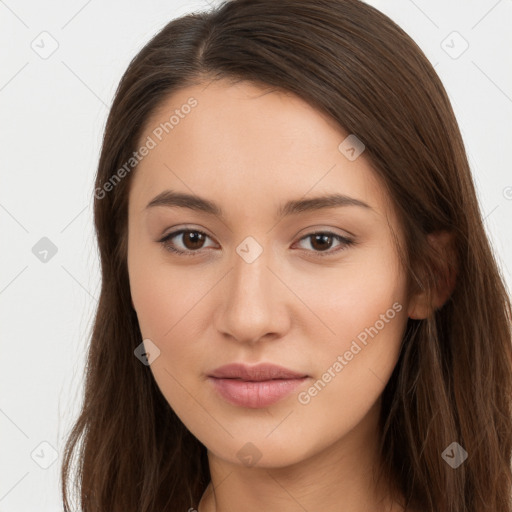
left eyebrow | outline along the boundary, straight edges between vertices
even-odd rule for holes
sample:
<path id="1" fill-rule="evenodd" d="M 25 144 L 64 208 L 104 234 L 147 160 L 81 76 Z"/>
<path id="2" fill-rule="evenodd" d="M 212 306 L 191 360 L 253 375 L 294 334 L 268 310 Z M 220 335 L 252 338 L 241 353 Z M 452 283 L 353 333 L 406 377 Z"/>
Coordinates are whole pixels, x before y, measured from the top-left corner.
<path id="1" fill-rule="evenodd" d="M 366 209 L 373 210 L 371 206 L 361 200 L 341 194 L 332 194 L 308 199 L 291 200 L 287 202 L 277 210 L 276 217 L 296 215 L 305 212 L 338 207 L 355 206 Z M 224 218 L 223 212 L 220 206 L 214 202 L 196 195 L 169 190 L 165 190 L 150 201 L 145 209 L 158 206 L 173 207 L 181 207 L 202 212 Z"/>

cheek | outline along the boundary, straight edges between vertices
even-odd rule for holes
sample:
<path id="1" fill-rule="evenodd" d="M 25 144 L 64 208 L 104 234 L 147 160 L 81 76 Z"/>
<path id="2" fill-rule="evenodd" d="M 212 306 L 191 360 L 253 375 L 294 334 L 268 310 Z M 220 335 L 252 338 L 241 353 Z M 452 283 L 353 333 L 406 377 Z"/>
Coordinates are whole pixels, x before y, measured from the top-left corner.
<path id="1" fill-rule="evenodd" d="M 397 362 L 403 335 L 407 322 L 405 284 L 405 277 L 401 272 L 393 253 L 381 250 L 370 252 L 355 263 L 340 268 L 335 278 L 326 279 L 315 288 L 308 288 L 308 305 L 330 330 L 322 329 L 326 334 L 316 338 L 314 361 L 315 377 L 319 381 L 303 397 L 302 403 L 307 405 L 311 412 L 318 408 L 318 415 L 328 402 L 333 429 L 337 423 L 336 418 L 351 416 L 354 421 L 360 420 L 381 394 Z"/>
<path id="2" fill-rule="evenodd" d="M 174 305 L 170 293 L 164 293 L 164 288 L 163 283 L 159 280 L 155 280 L 156 276 L 152 272 L 145 270 L 140 270 L 130 275 L 130 284 L 132 299 L 137 315 L 141 331 L 144 338 L 150 338 L 155 340 L 159 340 L 165 332 L 171 328 L 171 313 L 174 309 Z"/>
<path id="3" fill-rule="evenodd" d="M 160 349 L 160 354 L 152 363 L 150 368 L 157 385 L 167 401 L 187 425 L 199 423 L 197 418 L 201 418 L 201 411 L 191 407 L 191 394 L 196 392 L 198 372 L 198 363 L 203 356 L 200 344 L 193 341 L 201 339 L 199 333 L 194 331 L 199 329 L 199 317 L 206 314 L 201 309 L 200 298 L 205 295 L 204 283 L 195 287 L 190 282 L 190 277 L 174 269 L 171 273 L 168 265 L 146 264 L 138 264 L 137 258 L 133 258 L 130 273 L 130 284 L 133 303 L 136 311 L 141 332 L 144 339 L 149 338 Z"/>
<path id="4" fill-rule="evenodd" d="M 160 261 L 160 257 L 150 260 L 134 255 L 129 266 L 130 286 L 132 299 L 138 318 L 142 334 L 146 337 L 152 337 L 163 342 L 171 339 L 182 323 L 189 323 L 190 314 L 194 315 L 196 307 L 209 288 L 209 279 L 198 271 L 192 275 L 187 271 Z"/>
<path id="5" fill-rule="evenodd" d="M 204 337 L 204 330 L 209 318 L 208 313 L 205 309 L 207 303 L 206 296 L 218 278 L 216 275 L 209 276 L 197 270 L 192 274 L 176 266 L 172 267 L 167 263 L 159 263 L 155 261 L 150 264 L 134 256 L 129 269 L 131 294 L 143 339 L 149 338 L 160 349 L 160 356 L 150 366 L 159 385 L 166 382 L 164 393 L 170 402 L 172 397 L 168 395 L 168 391 L 175 393 L 176 386 L 170 385 L 174 377 L 183 384 L 197 377 L 199 372 L 198 364 L 204 356 L 204 347 L 200 344 Z"/>
<path id="6" fill-rule="evenodd" d="M 400 337 L 404 322 L 400 311 L 406 311 L 406 283 L 404 275 L 391 248 L 382 243 L 369 250 L 356 252 L 345 262 L 340 263 L 339 267 L 328 273 L 319 274 L 317 279 L 296 279 L 295 283 L 302 283 L 300 294 L 307 298 L 307 302 L 311 309 L 323 322 L 328 329 L 324 329 L 325 352 L 330 352 L 342 349 L 361 333 L 365 332 L 377 323 L 380 333 L 386 332 L 383 338 L 395 339 Z"/>

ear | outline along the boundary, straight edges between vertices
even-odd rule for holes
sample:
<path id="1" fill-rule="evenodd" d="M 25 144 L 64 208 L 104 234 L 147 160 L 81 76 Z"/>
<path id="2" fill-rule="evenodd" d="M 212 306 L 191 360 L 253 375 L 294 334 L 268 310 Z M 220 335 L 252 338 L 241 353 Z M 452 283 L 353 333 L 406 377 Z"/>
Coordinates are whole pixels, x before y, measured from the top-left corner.
<path id="1" fill-rule="evenodd" d="M 423 319 L 429 316 L 433 311 L 442 307 L 450 297 L 455 287 L 456 279 L 456 253 L 454 245 L 454 232 L 438 231 L 427 235 L 428 242 L 437 254 L 440 262 L 436 269 L 436 282 L 429 301 L 427 294 L 425 290 L 419 292 L 412 297 L 409 303 L 408 314 L 409 318 L 418 319 Z"/>

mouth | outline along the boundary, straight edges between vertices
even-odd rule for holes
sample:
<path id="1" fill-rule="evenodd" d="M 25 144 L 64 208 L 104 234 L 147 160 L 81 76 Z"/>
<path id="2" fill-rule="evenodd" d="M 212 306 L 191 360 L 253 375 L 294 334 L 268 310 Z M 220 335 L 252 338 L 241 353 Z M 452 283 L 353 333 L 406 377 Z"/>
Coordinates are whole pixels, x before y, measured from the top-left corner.
<path id="1" fill-rule="evenodd" d="M 208 379 L 217 393 L 224 399 L 233 405 L 250 408 L 262 408 L 267 407 L 283 399 L 304 382 L 310 378 L 308 375 L 279 366 L 271 364 L 261 364 L 254 366 L 249 366 L 235 363 L 218 368 L 209 375 Z"/>

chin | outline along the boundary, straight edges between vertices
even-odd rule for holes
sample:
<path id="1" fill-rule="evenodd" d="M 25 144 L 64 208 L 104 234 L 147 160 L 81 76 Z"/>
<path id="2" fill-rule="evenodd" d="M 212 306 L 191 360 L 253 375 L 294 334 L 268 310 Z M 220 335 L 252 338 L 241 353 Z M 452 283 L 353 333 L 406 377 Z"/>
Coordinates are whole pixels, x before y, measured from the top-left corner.
<path id="1" fill-rule="evenodd" d="M 211 440 L 202 443 L 207 447 L 208 451 L 217 457 L 237 466 L 249 468 L 272 469 L 283 468 L 292 466 L 310 457 L 314 452 L 313 447 L 309 450 L 303 444 L 289 436 L 287 442 L 285 442 L 284 436 L 273 439 L 265 439 L 265 437 L 252 436 L 248 433 L 242 438 L 232 438 L 224 440 L 222 443 Z"/>

